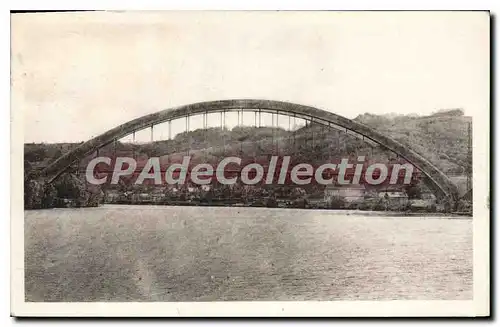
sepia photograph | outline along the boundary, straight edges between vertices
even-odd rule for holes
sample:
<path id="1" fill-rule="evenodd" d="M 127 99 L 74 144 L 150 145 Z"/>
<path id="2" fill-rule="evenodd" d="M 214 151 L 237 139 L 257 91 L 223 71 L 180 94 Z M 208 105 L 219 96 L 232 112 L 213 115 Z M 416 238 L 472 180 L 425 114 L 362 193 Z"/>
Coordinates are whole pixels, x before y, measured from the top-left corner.
<path id="1" fill-rule="evenodd" d="M 12 309 L 13 316 L 311 316 L 489 316 L 490 14 L 486 11 L 391 12 L 281 11 L 96 11 L 11 13 L 11 51 Z"/>

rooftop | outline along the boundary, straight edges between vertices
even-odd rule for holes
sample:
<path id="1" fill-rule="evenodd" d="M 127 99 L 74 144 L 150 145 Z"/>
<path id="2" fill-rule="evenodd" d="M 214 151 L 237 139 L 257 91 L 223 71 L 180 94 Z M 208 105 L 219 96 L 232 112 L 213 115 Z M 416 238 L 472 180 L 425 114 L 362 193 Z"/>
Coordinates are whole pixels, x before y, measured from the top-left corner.
<path id="1" fill-rule="evenodd" d="M 354 189 L 365 190 L 365 186 L 362 184 L 349 184 L 345 185 L 335 184 L 330 184 L 325 187 L 325 189 L 331 190 L 334 189 Z"/>

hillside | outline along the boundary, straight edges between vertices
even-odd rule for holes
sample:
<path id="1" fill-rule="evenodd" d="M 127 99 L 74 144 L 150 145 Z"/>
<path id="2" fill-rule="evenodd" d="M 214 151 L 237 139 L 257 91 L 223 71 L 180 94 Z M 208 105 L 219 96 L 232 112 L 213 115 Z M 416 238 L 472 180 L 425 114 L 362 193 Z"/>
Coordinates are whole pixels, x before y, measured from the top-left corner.
<path id="1" fill-rule="evenodd" d="M 428 159 L 446 173 L 450 175 L 456 175 L 465 174 L 467 168 L 472 166 L 471 157 L 468 156 L 468 124 L 472 122 L 470 117 L 463 116 L 463 112 L 458 110 L 436 112 L 434 115 L 420 117 L 418 116 L 405 116 L 401 115 L 392 117 L 377 116 L 369 114 L 360 115 L 355 120 L 365 124 L 407 145 Z"/>

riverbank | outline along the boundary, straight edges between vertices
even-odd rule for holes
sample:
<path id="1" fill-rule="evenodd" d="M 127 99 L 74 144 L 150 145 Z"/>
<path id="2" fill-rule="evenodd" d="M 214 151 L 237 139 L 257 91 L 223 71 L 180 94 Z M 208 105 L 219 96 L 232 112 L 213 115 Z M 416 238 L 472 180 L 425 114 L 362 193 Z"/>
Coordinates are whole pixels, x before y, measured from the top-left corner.
<path id="1" fill-rule="evenodd" d="M 395 216 L 418 217 L 428 216 L 437 217 L 454 217 L 458 216 L 466 218 L 472 218 L 472 212 L 455 212 L 445 213 L 441 212 L 411 211 L 390 211 L 392 210 L 383 211 L 346 209 L 332 208 L 308 208 L 279 206 L 275 207 L 270 207 L 263 205 L 253 205 L 236 202 L 232 203 L 216 203 L 218 202 L 210 203 L 205 203 L 181 201 L 173 201 L 171 202 L 162 204 L 145 202 L 133 203 L 126 202 L 120 203 L 106 203 L 103 205 L 117 205 L 121 206 L 124 205 L 153 206 L 187 207 L 230 207 L 253 208 L 276 208 L 290 210 L 303 210 L 326 211 L 339 213 L 349 215 L 383 216 Z"/>
<path id="2" fill-rule="evenodd" d="M 337 214 L 343 214 L 348 216 L 352 215 L 361 216 L 373 216 L 382 217 L 386 216 L 391 217 L 435 217 L 472 219 L 472 212 L 452 212 L 448 213 L 432 212 L 427 212 L 421 211 L 417 212 L 405 211 L 377 211 L 345 209 L 308 208 L 278 207 L 252 206 L 239 203 L 231 204 L 193 204 L 184 202 L 163 204 L 147 203 L 107 203 L 89 206 L 59 206 L 50 208 L 38 209 L 29 209 L 25 208 L 25 211 L 45 210 L 54 209 L 74 209 L 93 208 L 114 206 L 123 207 L 127 206 L 152 207 L 196 207 L 219 208 L 261 208 L 272 209 L 295 210 L 313 211 L 320 212 L 331 212 Z"/>

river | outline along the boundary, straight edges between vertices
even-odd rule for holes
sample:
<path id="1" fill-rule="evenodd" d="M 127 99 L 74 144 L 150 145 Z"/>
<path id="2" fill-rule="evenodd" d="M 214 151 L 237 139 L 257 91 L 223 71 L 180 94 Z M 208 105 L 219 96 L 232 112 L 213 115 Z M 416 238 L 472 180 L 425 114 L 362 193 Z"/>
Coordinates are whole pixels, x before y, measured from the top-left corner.
<path id="1" fill-rule="evenodd" d="M 406 299 L 425 300 L 435 299 L 448 300 L 472 299 L 472 218 L 457 217 L 388 217 L 343 211 L 230 207 L 189 207 L 107 205 L 97 208 L 33 210 L 25 212 L 25 301 L 229 301 L 252 300 L 378 300 Z"/>

